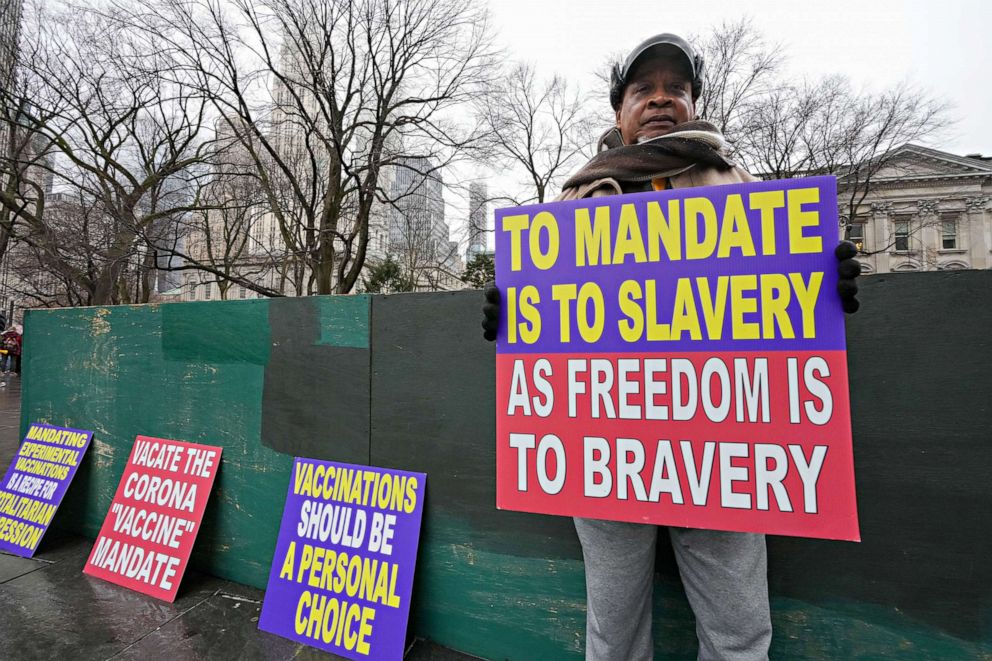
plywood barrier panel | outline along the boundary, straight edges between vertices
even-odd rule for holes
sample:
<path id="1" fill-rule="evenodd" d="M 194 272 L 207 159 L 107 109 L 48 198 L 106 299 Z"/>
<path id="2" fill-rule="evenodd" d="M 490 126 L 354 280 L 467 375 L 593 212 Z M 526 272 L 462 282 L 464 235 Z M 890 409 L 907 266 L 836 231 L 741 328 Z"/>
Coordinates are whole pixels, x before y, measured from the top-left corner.
<path id="1" fill-rule="evenodd" d="M 265 373 L 264 395 L 262 402 L 262 444 L 289 455 L 365 464 L 369 458 L 369 387 L 370 363 L 369 340 L 369 296 L 339 296 L 273 299 L 269 303 L 269 331 L 271 335 L 271 355 Z"/>
<path id="2" fill-rule="evenodd" d="M 990 618 L 989 541 L 992 482 L 980 477 L 991 463 L 989 376 L 992 366 L 988 313 L 992 310 L 992 273 L 975 272 L 875 276 L 863 282 L 864 311 L 848 319 L 855 446 L 864 544 L 769 537 L 775 656 L 786 658 L 898 657 L 908 651 L 941 658 L 967 657 L 991 652 Z M 494 346 L 479 339 L 479 292 L 378 297 L 373 301 L 373 463 L 424 470 L 429 474 L 424 539 L 418 571 L 417 631 L 459 649 L 492 658 L 581 658 L 585 611 L 581 554 L 568 520 L 495 511 L 493 466 Z M 695 658 L 694 626 L 668 543 L 659 543 L 655 595 L 656 654 L 665 658 Z M 942 339 L 935 339 L 944 323 L 953 326 Z"/>
<path id="3" fill-rule="evenodd" d="M 481 340 L 479 291 L 448 293 L 200 303 L 30 312 L 26 322 L 22 427 L 29 419 L 95 430 L 95 441 L 57 520 L 95 536 L 136 433 L 225 445 L 224 460 L 194 559 L 200 568 L 228 578 L 264 587 L 293 454 L 422 471 L 429 475 L 412 625 L 418 634 L 483 657 L 503 659 L 581 659 L 584 645 L 585 587 L 581 553 L 570 519 L 495 511 L 494 438 L 494 345 Z M 863 310 L 847 320 L 859 510 L 863 544 L 769 538 L 775 658 L 992 658 L 992 441 L 992 396 L 992 271 L 878 275 L 862 279 Z M 660 658 L 695 658 L 695 630 L 668 544 L 659 544 L 655 597 L 656 654 Z"/>
<path id="4" fill-rule="evenodd" d="M 862 278 L 862 311 L 848 318 L 848 352 L 858 501 L 863 543 L 855 544 L 770 537 L 770 578 L 775 594 L 824 605 L 840 599 L 860 606 L 866 619 L 895 624 L 894 631 L 918 624 L 917 637 L 927 630 L 943 659 L 976 653 L 976 643 L 988 653 L 992 645 L 992 484 L 992 308 L 992 271 L 960 271 L 882 275 Z M 913 634 L 893 642 L 914 648 Z"/>
<path id="5" fill-rule="evenodd" d="M 372 463 L 428 473 L 426 507 L 416 585 L 414 624 L 418 634 L 487 658 L 559 658 L 563 650 L 575 654 L 581 649 L 585 598 L 580 549 L 570 519 L 496 511 L 495 506 L 495 346 L 481 338 L 481 293 L 475 292 L 406 294 L 375 297 L 372 310 Z"/>
<path id="6" fill-rule="evenodd" d="M 223 461 L 194 551 L 193 567 L 227 578 L 264 588 L 274 546 L 294 452 L 325 459 L 368 461 L 368 297 L 318 297 L 280 301 L 253 300 L 37 311 L 26 314 L 22 427 L 34 420 L 94 430 L 94 442 L 58 517 L 59 524 L 91 537 L 97 535 L 136 435 L 142 434 L 224 446 Z"/>

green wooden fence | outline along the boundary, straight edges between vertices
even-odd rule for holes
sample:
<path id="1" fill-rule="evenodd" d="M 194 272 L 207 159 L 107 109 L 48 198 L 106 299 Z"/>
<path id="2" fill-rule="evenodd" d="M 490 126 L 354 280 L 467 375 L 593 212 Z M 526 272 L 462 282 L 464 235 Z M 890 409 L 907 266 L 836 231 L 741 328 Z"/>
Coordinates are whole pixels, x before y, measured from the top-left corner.
<path id="1" fill-rule="evenodd" d="M 223 461 L 193 556 L 193 567 L 217 576 L 265 588 L 293 454 L 428 472 L 428 488 L 412 623 L 416 634 L 463 651 L 494 659 L 579 659 L 583 650 L 585 600 L 581 553 L 569 519 L 495 511 L 494 458 L 494 347 L 479 338 L 479 292 L 301 298 L 35 311 L 26 314 L 22 419 L 94 430 L 94 443 L 56 520 L 58 525 L 95 538 L 137 434 L 223 445 Z M 849 319 L 848 334 L 858 494 L 864 542 L 857 544 L 785 538 L 769 538 L 775 658 L 992 658 L 992 441 L 992 335 L 992 271 L 874 276 L 864 279 L 862 312 Z M 695 631 L 669 548 L 660 547 L 655 597 L 657 652 L 665 658 L 695 658 Z"/>

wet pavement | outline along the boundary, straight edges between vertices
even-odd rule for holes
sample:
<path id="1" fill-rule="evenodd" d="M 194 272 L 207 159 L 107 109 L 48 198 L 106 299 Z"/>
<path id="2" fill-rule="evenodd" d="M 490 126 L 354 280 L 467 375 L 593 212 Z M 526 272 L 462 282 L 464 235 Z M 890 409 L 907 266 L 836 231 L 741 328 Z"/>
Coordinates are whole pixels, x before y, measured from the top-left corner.
<path id="1" fill-rule="evenodd" d="M 93 541 L 51 530 L 45 537 L 35 558 L 26 559 L 0 553 L 0 659 L 36 660 L 69 659 L 73 661 L 108 660 L 237 660 L 340 659 L 336 656 L 257 630 L 263 591 L 194 572 L 187 572 L 175 603 L 169 604 L 83 574 L 82 570 Z M 12 376 L 0 390 L 0 471 L 5 471 L 19 444 L 20 379 Z M 417 641 L 404 657 L 409 661 L 469 661 L 475 658 L 449 650 L 427 641 Z"/>

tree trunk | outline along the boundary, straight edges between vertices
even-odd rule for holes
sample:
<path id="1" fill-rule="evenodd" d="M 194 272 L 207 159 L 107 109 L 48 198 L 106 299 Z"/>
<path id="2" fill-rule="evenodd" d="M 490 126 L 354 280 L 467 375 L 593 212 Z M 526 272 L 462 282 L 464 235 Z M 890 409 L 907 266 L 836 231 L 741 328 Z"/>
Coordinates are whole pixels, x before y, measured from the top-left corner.
<path id="1" fill-rule="evenodd" d="M 138 302 L 143 303 L 148 303 L 151 297 L 151 294 L 154 288 L 155 274 L 155 268 L 157 264 L 157 254 L 155 250 L 148 249 L 144 257 L 140 276 L 141 286 L 140 297 Z"/>
<path id="2" fill-rule="evenodd" d="M 333 293 L 332 287 L 334 267 L 333 261 L 334 255 L 332 242 L 325 238 L 321 243 L 318 250 L 318 260 L 313 266 L 315 280 L 316 282 L 317 294 L 329 294 Z"/>
<path id="3" fill-rule="evenodd" d="M 99 272 L 95 281 L 92 305 L 109 305 L 118 303 L 120 299 L 120 288 L 121 278 L 126 262 L 124 258 L 124 251 L 119 248 L 120 241 L 117 246 L 112 247 L 108 254 L 108 262 Z"/>

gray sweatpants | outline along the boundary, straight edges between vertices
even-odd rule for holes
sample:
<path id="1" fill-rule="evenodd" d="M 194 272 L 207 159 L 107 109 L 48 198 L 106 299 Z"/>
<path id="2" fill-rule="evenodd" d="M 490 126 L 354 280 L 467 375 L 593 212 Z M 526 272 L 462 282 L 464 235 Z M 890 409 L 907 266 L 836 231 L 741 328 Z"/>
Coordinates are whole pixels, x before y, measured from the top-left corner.
<path id="1" fill-rule="evenodd" d="M 766 659 L 771 639 L 771 627 L 768 598 L 766 545 L 763 535 L 668 527 L 668 531 L 686 593 L 695 616 L 700 660 L 758 661 Z M 587 588 L 586 661 L 647 661 L 653 659 L 652 620 L 652 590 L 658 526 L 578 518 L 574 518 L 575 525 L 583 550 Z"/>

